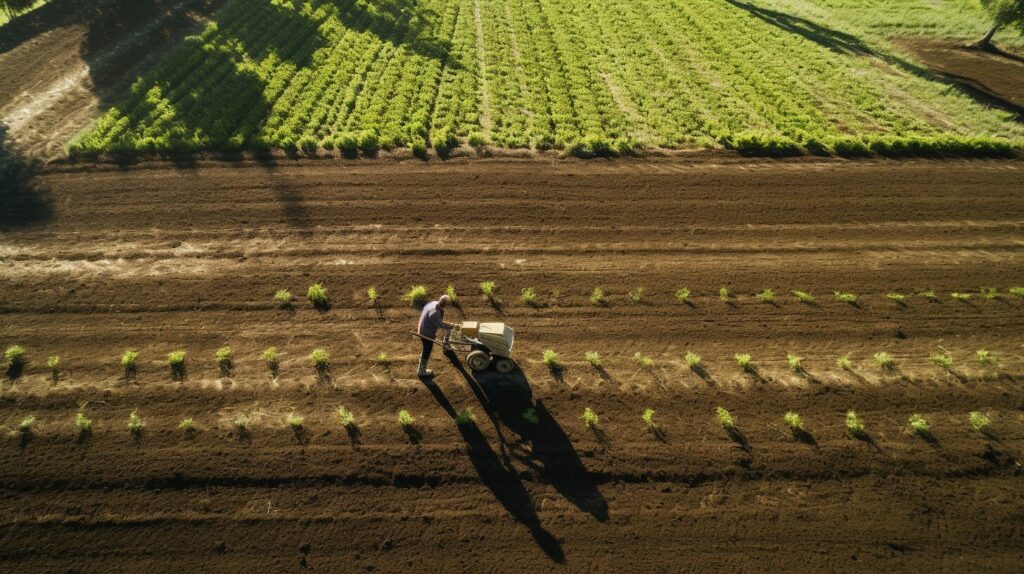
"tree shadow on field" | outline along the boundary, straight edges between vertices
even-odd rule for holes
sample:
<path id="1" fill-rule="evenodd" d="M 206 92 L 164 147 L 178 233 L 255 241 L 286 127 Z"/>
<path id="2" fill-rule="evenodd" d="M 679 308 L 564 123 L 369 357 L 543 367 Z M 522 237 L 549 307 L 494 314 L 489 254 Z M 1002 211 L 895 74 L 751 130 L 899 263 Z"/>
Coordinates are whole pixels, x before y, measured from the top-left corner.
<path id="1" fill-rule="evenodd" d="M 383 41 L 390 43 L 397 47 L 403 47 L 423 57 L 443 61 L 449 67 L 461 67 L 458 62 L 448 61 L 451 54 L 451 42 L 444 38 L 435 37 L 432 33 L 441 17 L 438 12 L 426 6 L 418 0 L 380 0 L 372 3 L 354 2 L 350 0 L 331 0 L 332 4 L 338 8 L 338 17 L 346 28 L 360 32 L 370 32 Z"/>
<path id="2" fill-rule="evenodd" d="M 915 64 L 892 54 L 877 51 L 856 36 L 833 29 L 804 18 L 757 6 L 741 0 L 725 0 L 730 4 L 769 24 L 804 38 L 839 54 L 874 58 L 921 78 L 942 83 L 958 91 L 981 105 L 997 107 L 1016 115 L 1017 121 L 1024 121 L 1024 108 L 998 96 L 986 89 L 979 88 L 974 81 L 952 74 L 948 74 Z"/>
<path id="3" fill-rule="evenodd" d="M 8 126 L 0 120 L 0 231 L 43 224 L 50 220 L 53 215 L 52 199 L 48 190 L 41 188 L 34 178 L 40 167 L 39 161 L 27 161 L 12 151 L 7 140 Z"/>

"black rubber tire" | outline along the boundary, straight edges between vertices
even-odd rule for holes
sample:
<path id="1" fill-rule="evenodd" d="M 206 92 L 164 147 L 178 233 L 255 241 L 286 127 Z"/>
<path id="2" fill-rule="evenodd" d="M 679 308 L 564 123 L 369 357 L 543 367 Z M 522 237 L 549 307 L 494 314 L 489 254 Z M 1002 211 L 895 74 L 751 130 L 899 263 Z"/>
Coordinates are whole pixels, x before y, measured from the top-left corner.
<path id="1" fill-rule="evenodd" d="M 514 362 L 510 359 L 506 358 L 497 358 L 494 363 L 495 370 L 502 374 L 508 374 L 512 372 L 516 366 Z"/>
<path id="2" fill-rule="evenodd" d="M 467 355 L 466 362 L 470 369 L 477 372 L 487 369 L 491 363 L 491 357 L 487 352 L 480 350 L 476 350 L 471 352 Z"/>

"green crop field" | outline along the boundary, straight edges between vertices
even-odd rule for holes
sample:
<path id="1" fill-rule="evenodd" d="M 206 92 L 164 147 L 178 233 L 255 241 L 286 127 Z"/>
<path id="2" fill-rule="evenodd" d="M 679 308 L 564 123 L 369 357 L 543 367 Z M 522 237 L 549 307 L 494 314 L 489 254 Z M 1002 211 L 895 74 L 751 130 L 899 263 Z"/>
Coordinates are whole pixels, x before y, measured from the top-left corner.
<path id="1" fill-rule="evenodd" d="M 458 145 L 567 150 L 578 154 L 606 154 L 636 149 L 723 147 L 771 153 L 989 153 L 1024 147 L 1024 126 L 1009 112 L 988 107 L 953 86 L 937 80 L 907 56 L 894 51 L 889 40 L 895 36 L 980 37 L 989 23 L 977 2 L 970 0 L 634 0 L 384 0 L 228 0 L 201 33 L 187 38 L 70 146 L 71 153 L 280 149 L 309 153 L 335 149 L 350 155 L 404 146 L 422 154 L 430 146 L 443 154 Z M 1008 32 L 999 40 L 1020 46 L 1020 37 Z"/>

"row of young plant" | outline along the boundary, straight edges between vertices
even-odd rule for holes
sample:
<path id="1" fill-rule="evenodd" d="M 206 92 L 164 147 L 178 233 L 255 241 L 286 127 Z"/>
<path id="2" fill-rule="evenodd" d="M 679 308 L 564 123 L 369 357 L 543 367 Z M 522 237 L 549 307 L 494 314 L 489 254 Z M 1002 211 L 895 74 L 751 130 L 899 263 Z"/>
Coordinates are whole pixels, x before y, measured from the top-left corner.
<path id="1" fill-rule="evenodd" d="M 999 298 L 1003 293 L 994 287 L 982 287 L 975 291 L 961 291 L 948 294 L 952 300 L 967 301 L 975 297 L 990 300 Z M 316 307 L 322 309 L 329 307 L 330 302 L 327 290 L 322 283 L 314 283 L 307 288 L 307 298 Z M 940 294 L 932 288 L 911 294 L 896 292 L 886 293 L 885 297 L 897 305 L 905 306 L 907 297 L 913 295 L 932 301 L 939 300 Z M 401 296 L 401 300 L 414 306 L 424 304 L 429 296 L 425 286 L 417 285 L 412 287 Z M 480 293 L 493 305 L 501 305 L 505 302 L 498 295 L 498 284 L 492 281 L 485 281 L 478 285 Z M 546 302 L 532 286 L 521 289 L 519 299 L 525 306 L 536 307 L 546 306 Z M 831 294 L 835 301 L 856 305 L 862 300 L 861 294 L 845 291 L 835 291 Z M 609 294 L 603 287 L 597 286 L 590 292 L 589 301 L 594 305 L 603 306 L 609 303 Z M 289 289 L 282 289 L 275 292 L 273 299 L 282 307 L 293 306 L 293 295 Z M 644 303 L 648 293 L 645 287 L 639 286 L 625 293 L 631 303 Z M 767 288 L 752 295 L 755 300 L 765 303 L 773 303 L 779 298 L 773 289 Z M 674 292 L 674 299 L 681 304 L 693 304 L 693 292 L 684 286 Z M 800 302 L 812 304 L 817 301 L 816 296 L 804 291 L 794 290 L 789 293 Z M 739 298 L 724 285 L 717 291 L 717 297 L 728 304 Z M 375 285 L 366 289 L 366 300 L 374 306 L 378 305 L 380 294 Z M 1024 287 L 1016 286 L 1005 290 L 1006 295 L 1024 299 Z M 454 285 L 448 285 L 444 292 L 455 302 L 460 301 Z"/>
<path id="2" fill-rule="evenodd" d="M 845 428 L 850 435 L 861 440 L 872 440 L 867 427 L 855 410 L 848 410 L 845 415 Z M 907 420 L 907 427 L 911 432 L 928 439 L 932 438 L 931 425 L 924 416 L 918 413 L 912 413 Z M 965 420 L 975 431 L 987 435 L 991 434 L 991 418 L 982 411 L 971 411 Z M 353 412 L 342 405 L 336 409 L 336 421 L 351 434 L 359 434 L 359 424 Z M 787 411 L 781 419 L 797 438 L 809 436 L 802 416 L 793 411 Z M 735 437 L 739 430 L 734 417 L 726 408 L 719 406 L 715 412 L 716 420 L 726 432 Z M 283 424 L 301 437 L 305 437 L 306 429 L 305 417 L 293 411 L 284 417 Z M 139 438 L 147 426 L 137 409 L 130 412 L 126 422 L 126 428 L 133 437 Z M 92 434 L 93 420 L 88 417 L 84 406 L 77 411 L 73 423 L 82 437 Z M 416 428 L 417 419 L 405 408 L 397 412 L 396 422 L 407 433 L 418 434 Z M 230 421 L 240 435 L 247 436 L 251 429 L 253 420 L 249 413 L 240 412 Z M 581 418 L 586 428 L 596 431 L 601 429 L 601 416 L 589 406 L 584 408 Z M 647 429 L 655 433 L 662 433 L 662 427 L 655 417 L 656 411 L 652 408 L 646 408 L 639 417 Z M 27 439 L 35 431 L 38 421 L 34 415 L 27 415 L 18 422 L 17 429 Z M 455 415 L 455 423 L 459 426 L 476 424 L 476 417 L 471 407 L 465 407 Z M 185 417 L 178 423 L 177 428 L 189 437 L 194 436 L 200 429 L 193 417 Z M 532 426 L 540 425 L 540 418 L 532 406 L 521 413 L 522 420 Z"/>

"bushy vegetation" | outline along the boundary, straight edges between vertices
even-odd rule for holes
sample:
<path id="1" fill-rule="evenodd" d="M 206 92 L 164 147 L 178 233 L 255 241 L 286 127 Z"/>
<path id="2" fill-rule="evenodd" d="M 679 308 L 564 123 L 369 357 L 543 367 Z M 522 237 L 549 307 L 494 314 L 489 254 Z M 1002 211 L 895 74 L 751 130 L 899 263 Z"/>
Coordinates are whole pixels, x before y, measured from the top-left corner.
<path id="1" fill-rule="evenodd" d="M 873 359 L 877 366 L 884 370 L 893 370 L 896 366 L 896 360 L 894 356 L 887 352 L 878 352 L 873 355 Z"/>
<path id="2" fill-rule="evenodd" d="M 25 364 L 26 360 L 25 355 L 25 348 L 19 345 L 12 345 L 7 347 L 4 354 L 8 369 L 15 369 Z"/>
<path id="3" fill-rule="evenodd" d="M 789 365 L 790 369 L 797 373 L 804 373 L 804 368 L 802 362 L 803 359 L 793 353 L 788 353 L 786 357 L 787 363 Z"/>
<path id="4" fill-rule="evenodd" d="M 591 304 L 600 306 L 605 304 L 605 294 L 604 290 L 600 287 L 595 287 L 592 292 L 590 298 Z"/>
<path id="5" fill-rule="evenodd" d="M 754 369 L 754 364 L 752 361 L 751 355 L 746 353 L 734 353 L 734 359 L 737 364 L 743 371 L 748 372 L 752 372 Z"/>
<path id="6" fill-rule="evenodd" d="M 651 408 L 646 408 L 641 416 L 642 420 L 648 428 L 652 429 L 656 429 L 658 426 L 655 420 L 654 421 L 655 410 Z"/>
<path id="7" fill-rule="evenodd" d="M 427 291 L 424 285 L 417 285 L 412 287 L 402 296 L 402 300 L 407 302 L 414 306 L 420 305 L 426 302 L 427 298 Z"/>
<path id="8" fill-rule="evenodd" d="M 852 360 L 847 356 L 842 356 L 837 359 L 836 363 L 837 367 L 843 370 L 852 370 L 854 367 Z"/>
<path id="9" fill-rule="evenodd" d="M 684 360 L 687 366 L 692 369 L 699 366 L 701 362 L 702 358 L 700 355 L 691 351 L 687 351 L 684 357 Z"/>
<path id="10" fill-rule="evenodd" d="M 804 428 L 804 423 L 802 417 L 798 413 L 791 411 L 787 411 L 783 417 L 784 422 L 792 431 L 802 431 Z"/>
<path id="11" fill-rule="evenodd" d="M 387 353 L 382 351 L 378 355 L 376 358 L 376 364 L 386 367 L 391 365 L 391 361 Z"/>
<path id="12" fill-rule="evenodd" d="M 328 369 L 330 365 L 330 353 L 326 350 L 322 348 L 315 348 L 309 356 L 311 362 L 315 369 L 319 371 L 324 371 Z"/>
<path id="13" fill-rule="evenodd" d="M 293 412 L 286 416 L 285 423 L 286 421 L 287 426 L 295 430 L 301 430 L 304 425 L 304 417 L 303 417 Z"/>
<path id="14" fill-rule="evenodd" d="M 233 353 L 230 346 L 224 346 L 215 351 L 215 358 L 222 372 L 230 371 L 233 365 Z"/>
<path id="15" fill-rule="evenodd" d="M 134 374 L 137 368 L 137 362 L 139 355 L 137 351 L 129 349 L 124 352 L 121 357 L 121 364 L 125 371 L 126 375 Z"/>
<path id="16" fill-rule="evenodd" d="M 845 425 L 848 432 L 854 437 L 861 438 L 867 436 L 865 426 L 854 410 L 850 410 L 846 412 Z"/>
<path id="17" fill-rule="evenodd" d="M 628 297 L 632 303 L 641 303 L 644 297 L 646 291 L 644 287 L 636 287 L 628 292 Z"/>
<path id="18" fill-rule="evenodd" d="M 192 434 L 196 432 L 196 426 L 194 422 L 193 418 L 189 417 L 190 418 L 185 418 L 178 423 L 178 428 L 186 434 Z"/>
<path id="19" fill-rule="evenodd" d="M 137 410 L 133 410 L 129 416 L 127 426 L 130 432 L 133 436 L 137 436 L 141 434 L 145 427 L 145 423 L 138 414 Z"/>
<path id="20" fill-rule="evenodd" d="M 951 369 L 953 364 L 954 360 L 951 354 L 947 352 L 942 352 L 940 353 L 934 353 L 929 356 L 929 360 L 935 365 L 947 370 Z"/>
<path id="21" fill-rule="evenodd" d="M 720 406 L 716 408 L 716 418 L 718 422 L 725 430 L 735 429 L 735 422 L 730 412 L 721 406 Z"/>
<path id="22" fill-rule="evenodd" d="M 481 293 L 490 301 L 494 301 L 496 296 L 495 292 L 497 288 L 496 282 L 491 281 L 480 282 L 479 286 Z"/>
<path id="23" fill-rule="evenodd" d="M 990 351 L 982 349 L 978 349 L 975 354 L 976 359 L 980 364 L 985 365 L 989 365 L 995 362 L 995 358 Z"/>
<path id="24" fill-rule="evenodd" d="M 599 0 L 580 10 L 571 2 L 547 0 L 512 6 L 504 2 L 338 2 L 331 0 L 267 1 L 227 0 L 203 31 L 178 43 L 87 131 L 68 146 L 71 154 L 223 151 L 282 149 L 292 154 L 376 155 L 379 149 L 407 148 L 424 158 L 430 145 L 443 157 L 465 142 L 474 147 L 556 149 L 582 157 L 622 155 L 638 148 L 724 147 L 754 154 L 833 153 L 843 155 L 1004 154 L 1020 144 L 1024 131 L 1009 112 L 989 107 L 909 64 L 888 45 L 889 36 L 981 34 L 989 21 L 977 3 L 957 3 L 957 10 L 931 7 L 923 0 L 909 0 L 865 8 L 850 0 L 816 3 L 767 0 L 755 6 L 710 0 L 663 3 L 627 3 Z M 777 18 L 799 22 L 800 34 L 780 31 Z M 805 32 L 816 25 L 829 33 Z"/>
<path id="25" fill-rule="evenodd" d="M 524 304 L 531 307 L 539 307 L 539 302 L 536 293 L 532 287 L 527 287 L 529 288 L 524 288 L 521 292 L 521 299 Z"/>
<path id="26" fill-rule="evenodd" d="M 371 286 L 367 288 L 366 293 L 367 300 L 373 305 L 376 305 L 378 302 L 379 294 L 375 286 Z"/>
<path id="27" fill-rule="evenodd" d="M 654 362 L 652 358 L 643 354 L 640 352 L 635 352 L 633 358 L 636 363 L 643 369 L 650 369 L 654 367 Z"/>
<path id="28" fill-rule="evenodd" d="M 274 370 L 278 367 L 278 358 L 279 352 L 277 348 L 273 346 L 267 348 L 261 353 L 261 357 L 267 365 L 269 369 Z"/>
<path id="29" fill-rule="evenodd" d="M 600 354 L 595 351 L 589 351 L 585 353 L 584 357 L 586 361 L 596 368 L 601 368 L 601 359 Z"/>
<path id="30" fill-rule="evenodd" d="M 325 308 L 328 304 L 328 298 L 327 289 L 320 283 L 314 283 L 309 286 L 307 290 L 307 297 L 316 308 Z"/>
<path id="31" fill-rule="evenodd" d="M 600 422 L 599 415 L 589 407 L 585 407 L 584 411 L 581 417 L 585 424 L 589 428 L 597 428 Z"/>
<path id="32" fill-rule="evenodd" d="M 339 405 L 337 412 L 339 423 L 346 428 L 354 428 L 356 424 L 355 415 L 342 405 Z"/>
<path id="33" fill-rule="evenodd" d="M 404 428 L 409 428 L 414 424 L 416 419 L 412 416 L 408 410 L 403 409 L 399 411 L 397 419 L 400 425 Z"/>
<path id="34" fill-rule="evenodd" d="M 84 414 L 84 407 L 76 413 L 75 420 L 75 425 L 79 432 L 80 433 L 90 433 L 92 429 L 93 421 Z"/>
<path id="35" fill-rule="evenodd" d="M 551 349 L 546 349 L 542 351 L 542 363 L 552 370 L 560 370 L 562 367 L 558 354 Z"/>
<path id="36" fill-rule="evenodd" d="M 465 407 L 456 414 L 455 421 L 457 425 L 468 425 L 475 424 L 476 420 L 476 416 L 475 415 L 470 407 Z"/>
<path id="37" fill-rule="evenodd" d="M 292 299 L 292 295 L 290 291 L 286 289 L 282 289 L 277 291 L 276 291 L 273 297 L 274 301 L 278 303 L 279 306 L 283 307 L 287 307 L 291 305 Z"/>
<path id="38" fill-rule="evenodd" d="M 980 411 L 973 411 L 969 413 L 969 421 L 973 429 L 981 433 L 984 433 L 988 431 L 991 424 L 991 421 L 989 417 Z"/>
<path id="39" fill-rule="evenodd" d="M 921 414 L 913 413 L 908 420 L 908 426 L 914 433 L 923 436 L 930 436 L 930 426 L 926 419 Z"/>
<path id="40" fill-rule="evenodd" d="M 762 291 L 756 294 L 755 293 L 755 298 L 759 301 L 767 303 L 770 303 L 774 301 L 774 293 L 772 289 L 767 288 Z"/>
<path id="41" fill-rule="evenodd" d="M 677 302 L 681 304 L 689 303 L 691 293 L 690 289 L 686 288 L 679 288 L 675 293 L 675 297 Z"/>
<path id="42" fill-rule="evenodd" d="M 835 291 L 834 294 L 836 301 L 843 302 L 851 304 L 856 304 L 858 298 L 856 294 L 848 292 Z"/>
<path id="43" fill-rule="evenodd" d="M 799 301 L 806 303 L 812 303 L 815 301 L 814 297 L 810 294 L 803 291 L 795 290 L 791 292 Z"/>

